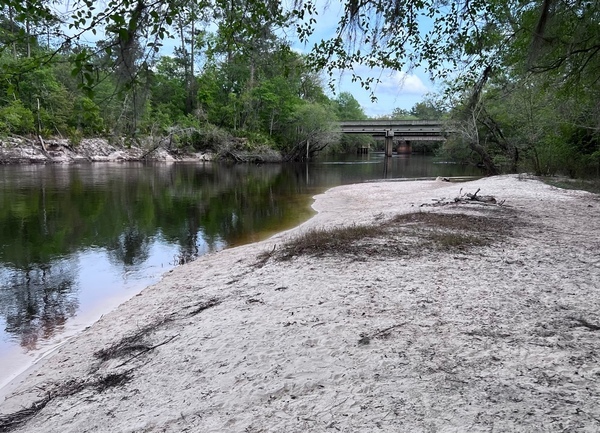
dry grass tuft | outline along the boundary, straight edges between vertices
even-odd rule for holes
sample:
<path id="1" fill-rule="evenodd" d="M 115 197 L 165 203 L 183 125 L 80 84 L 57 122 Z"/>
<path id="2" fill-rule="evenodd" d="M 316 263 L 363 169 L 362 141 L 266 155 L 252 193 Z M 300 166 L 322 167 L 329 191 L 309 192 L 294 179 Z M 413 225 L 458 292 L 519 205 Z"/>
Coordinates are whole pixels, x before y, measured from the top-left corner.
<path id="1" fill-rule="evenodd" d="M 419 238 L 422 246 L 444 251 L 455 250 L 463 250 L 474 247 L 488 246 L 500 241 L 512 233 L 514 226 L 514 219 L 507 210 L 503 210 L 504 214 L 500 216 L 492 216 L 485 213 L 477 215 L 454 213 L 439 213 L 423 212 L 399 215 L 391 219 L 392 223 L 399 225 L 401 230 L 412 230 L 412 236 Z"/>
<path id="2" fill-rule="evenodd" d="M 514 227 L 514 221 L 508 209 L 495 210 L 502 215 L 492 215 L 484 211 L 477 215 L 453 213 L 418 212 L 398 215 L 389 220 L 367 225 L 356 225 L 325 229 L 313 229 L 284 244 L 280 247 L 261 254 L 258 261 L 262 265 L 271 258 L 277 261 L 286 261 L 298 256 L 310 256 L 319 257 L 329 255 L 342 255 L 360 259 L 375 255 L 390 257 L 421 254 L 431 252 L 445 252 L 485 246 L 498 242 L 511 234 Z"/>
<path id="3" fill-rule="evenodd" d="M 133 376 L 132 372 L 133 371 L 129 370 L 124 372 L 118 373 L 110 373 L 105 376 L 101 377 L 93 382 L 94 387 L 98 392 L 102 392 L 108 389 L 115 387 L 121 386 L 127 383 L 132 380 Z"/>
<path id="4" fill-rule="evenodd" d="M 281 250 L 275 252 L 278 260 L 289 260 L 296 256 L 304 255 L 321 256 L 334 253 L 341 254 L 356 254 L 358 243 L 364 244 L 368 240 L 378 238 L 385 234 L 386 228 L 379 225 L 352 225 L 352 226 L 329 229 L 313 229 L 303 234 L 297 238 L 284 244 Z"/>

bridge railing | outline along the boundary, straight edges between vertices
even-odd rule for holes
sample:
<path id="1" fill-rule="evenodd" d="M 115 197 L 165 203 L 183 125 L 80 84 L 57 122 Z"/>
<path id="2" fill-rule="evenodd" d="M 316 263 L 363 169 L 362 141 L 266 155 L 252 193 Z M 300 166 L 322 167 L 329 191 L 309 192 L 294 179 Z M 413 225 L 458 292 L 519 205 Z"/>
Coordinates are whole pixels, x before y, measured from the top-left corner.
<path id="1" fill-rule="evenodd" d="M 338 122 L 341 132 L 351 134 L 367 134 L 375 136 L 387 136 L 390 132 L 399 137 L 425 137 L 421 139 L 428 137 L 444 137 L 446 133 L 443 122 L 436 120 L 369 120 L 367 121 L 346 121 Z"/>

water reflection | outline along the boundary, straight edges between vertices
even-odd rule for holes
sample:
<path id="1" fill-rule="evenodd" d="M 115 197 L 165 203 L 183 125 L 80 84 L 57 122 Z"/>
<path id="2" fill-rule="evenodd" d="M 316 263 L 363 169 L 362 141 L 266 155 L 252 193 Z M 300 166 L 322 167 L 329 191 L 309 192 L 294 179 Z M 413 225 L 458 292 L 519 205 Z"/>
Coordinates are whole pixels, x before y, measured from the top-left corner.
<path id="1" fill-rule="evenodd" d="M 298 193 L 293 178 L 279 166 L 227 166 L 216 164 L 193 165 L 93 164 L 95 165 L 2 167 L 0 182 L 0 313 L 5 324 L 2 339 L 17 339 L 22 346 L 29 349 L 36 348 L 38 341 L 61 331 L 67 319 L 75 314 L 82 299 L 93 295 L 88 293 L 89 283 L 84 283 L 90 273 L 98 273 L 98 269 L 78 264 L 82 253 L 108 263 L 102 272 L 125 276 L 140 273 L 158 258 L 162 272 L 175 264 L 226 246 L 253 240 L 270 227 L 296 223 L 299 215 L 293 200 L 287 200 L 286 195 Z M 110 283 L 119 286 L 120 281 Z"/>
<path id="2" fill-rule="evenodd" d="M 171 164 L 94 164 L 63 166 L 24 166 L 0 167 L 0 321 L 5 324 L 0 333 L 0 341 L 17 341 L 22 347 L 30 349 L 63 329 L 67 321 L 77 313 L 101 304 L 103 300 L 131 285 L 148 285 L 169 268 L 197 256 L 229 246 L 258 240 L 267 234 L 291 227 L 308 218 L 310 197 L 331 186 L 382 178 L 438 176 L 477 174 L 473 169 L 432 164 L 432 159 L 419 157 L 383 159 L 382 155 L 369 155 L 348 160 L 325 160 L 309 165 L 273 165 Z"/>
<path id="3" fill-rule="evenodd" d="M 62 260 L 51 264 L 45 264 L 27 269 L 4 269 L 2 273 L 2 280 L 6 285 L 0 292 L 0 313 L 4 318 L 6 328 L 5 332 L 18 337 L 20 345 L 28 349 L 36 349 L 39 340 L 49 339 L 62 330 L 68 318 L 74 316 L 78 307 L 78 300 L 76 294 L 75 280 L 77 270 L 72 260 Z"/>

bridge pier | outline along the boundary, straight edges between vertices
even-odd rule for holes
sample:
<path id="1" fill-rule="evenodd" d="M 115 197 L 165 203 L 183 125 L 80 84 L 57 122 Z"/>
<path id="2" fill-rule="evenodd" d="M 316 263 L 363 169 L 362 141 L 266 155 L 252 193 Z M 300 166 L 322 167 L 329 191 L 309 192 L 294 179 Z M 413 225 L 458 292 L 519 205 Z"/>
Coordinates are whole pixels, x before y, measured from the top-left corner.
<path id="1" fill-rule="evenodd" d="M 385 156 L 387 157 L 391 157 L 393 153 L 394 130 L 386 130 L 385 133 Z"/>
<path id="2" fill-rule="evenodd" d="M 412 153 L 412 149 L 411 142 L 407 140 L 401 140 L 397 148 L 397 153 L 400 154 L 410 154 Z"/>

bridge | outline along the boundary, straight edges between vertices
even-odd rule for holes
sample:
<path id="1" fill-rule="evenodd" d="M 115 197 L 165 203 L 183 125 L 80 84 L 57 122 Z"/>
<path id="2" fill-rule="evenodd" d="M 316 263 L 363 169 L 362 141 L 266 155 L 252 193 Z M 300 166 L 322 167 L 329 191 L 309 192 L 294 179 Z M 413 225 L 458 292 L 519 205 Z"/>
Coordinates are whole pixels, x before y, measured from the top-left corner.
<path id="1" fill-rule="evenodd" d="M 363 120 L 359 121 L 345 121 L 339 122 L 340 129 L 342 133 L 351 134 L 366 134 L 375 137 L 385 137 L 385 153 L 387 157 L 392 155 L 394 141 L 399 142 L 398 153 L 411 153 L 411 142 L 418 141 L 445 141 L 445 133 L 442 122 L 438 120 Z"/>

